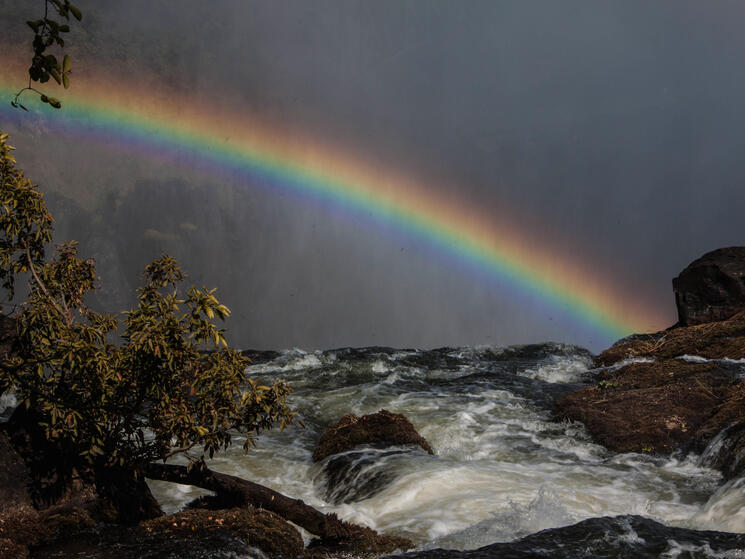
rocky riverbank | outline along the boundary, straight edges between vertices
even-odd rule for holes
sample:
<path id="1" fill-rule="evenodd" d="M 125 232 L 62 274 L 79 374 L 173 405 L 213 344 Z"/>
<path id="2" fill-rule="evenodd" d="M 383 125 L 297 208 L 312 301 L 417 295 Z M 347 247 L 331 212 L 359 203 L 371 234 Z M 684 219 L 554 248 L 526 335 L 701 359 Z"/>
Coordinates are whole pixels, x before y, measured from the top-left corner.
<path id="1" fill-rule="evenodd" d="M 745 247 L 732 247 L 711 252 L 691 264 L 673 282 L 680 322 L 670 329 L 652 334 L 637 335 L 621 340 L 595 358 L 595 365 L 601 368 L 593 385 L 557 399 L 556 417 L 581 421 L 597 441 L 614 451 L 668 453 L 678 450 L 702 452 L 716 439 L 718 447 L 711 452 L 711 464 L 721 469 L 726 477 L 738 476 L 745 467 L 745 380 Z"/>

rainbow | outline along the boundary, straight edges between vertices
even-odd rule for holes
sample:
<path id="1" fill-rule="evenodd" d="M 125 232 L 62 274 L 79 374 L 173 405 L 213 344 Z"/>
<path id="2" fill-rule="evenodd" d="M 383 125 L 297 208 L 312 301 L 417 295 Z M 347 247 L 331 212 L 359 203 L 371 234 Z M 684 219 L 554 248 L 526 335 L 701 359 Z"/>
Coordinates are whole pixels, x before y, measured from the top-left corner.
<path id="1" fill-rule="evenodd" d="M 668 314 L 644 304 L 618 286 L 597 274 L 592 265 L 553 247 L 509 220 L 507 210 L 503 216 L 490 214 L 457 198 L 447 196 L 442 188 L 377 167 L 322 141 L 211 104 L 205 105 L 155 81 L 139 86 L 128 86 L 120 80 L 75 75 L 71 90 L 51 88 L 64 102 L 63 110 L 55 111 L 26 96 L 27 105 L 32 106 L 33 118 L 8 105 L 25 73 L 17 68 L 7 72 L 8 65 L 0 65 L 0 115 L 3 119 L 38 118 L 53 129 L 83 136 L 110 139 L 113 145 L 145 154 L 169 154 L 180 162 L 254 179 L 259 178 L 277 187 L 389 225 L 401 232 L 422 240 L 444 253 L 497 279 L 506 295 L 538 300 L 541 307 L 571 319 L 577 325 L 611 341 L 630 332 L 649 331 L 665 326 Z"/>

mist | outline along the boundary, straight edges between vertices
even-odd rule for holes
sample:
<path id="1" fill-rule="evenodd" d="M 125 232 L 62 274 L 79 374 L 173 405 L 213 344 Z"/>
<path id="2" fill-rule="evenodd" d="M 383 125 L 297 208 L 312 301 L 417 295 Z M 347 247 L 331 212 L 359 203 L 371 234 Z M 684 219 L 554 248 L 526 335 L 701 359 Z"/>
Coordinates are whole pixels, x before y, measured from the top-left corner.
<path id="1" fill-rule="evenodd" d="M 441 190 L 454 199 L 509 216 L 549 244 L 591 263 L 648 305 L 675 321 L 675 309 L 670 280 L 693 259 L 717 247 L 744 244 L 745 115 L 744 38 L 739 28 L 745 14 L 742 2 L 554 2 L 324 1 L 119 2 L 79 0 L 85 19 L 68 37 L 76 67 L 107 67 L 123 80 L 148 78 L 183 91 L 178 102 L 207 98 L 214 105 L 298 131 Z M 32 115 L 0 124 L 13 138 L 21 168 L 43 187 L 56 220 L 56 240 L 79 239 L 82 253 L 95 256 L 103 280 L 96 304 L 112 312 L 131 305 L 140 270 L 163 251 L 179 259 L 194 283 L 213 287 L 234 313 L 227 325 L 232 343 L 243 348 L 322 348 L 371 345 L 422 347 L 562 341 L 600 349 L 613 340 L 574 323 L 530 293 L 517 295 L 502 283 L 402 232 L 231 176 L 212 177 L 124 152 L 54 136 Z M 24 22 L 36 13 L 34 3 L 0 0 L 4 44 L 15 49 L 30 41 Z"/>

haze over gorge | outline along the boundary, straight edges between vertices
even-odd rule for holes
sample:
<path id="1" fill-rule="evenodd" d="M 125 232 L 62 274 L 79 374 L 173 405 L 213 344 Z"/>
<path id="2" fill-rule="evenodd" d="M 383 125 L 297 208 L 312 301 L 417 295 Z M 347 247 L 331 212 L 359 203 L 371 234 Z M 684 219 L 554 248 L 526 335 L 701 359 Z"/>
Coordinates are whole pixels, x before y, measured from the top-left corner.
<path id="1" fill-rule="evenodd" d="M 737 2 L 471 1 L 178 1 L 0 0 L 0 279 L 4 284 L 0 336 L 0 558 L 383 557 L 745 557 L 745 422 L 745 254 L 742 217 L 745 206 L 745 78 L 742 71 L 744 5 Z"/>

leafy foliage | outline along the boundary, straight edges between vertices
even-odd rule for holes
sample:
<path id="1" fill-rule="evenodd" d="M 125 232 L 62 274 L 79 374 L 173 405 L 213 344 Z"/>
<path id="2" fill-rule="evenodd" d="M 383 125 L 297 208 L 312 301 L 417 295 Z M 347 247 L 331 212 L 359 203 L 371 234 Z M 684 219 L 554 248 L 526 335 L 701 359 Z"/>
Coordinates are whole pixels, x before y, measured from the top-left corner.
<path id="1" fill-rule="evenodd" d="M 46 208 L 41 192 L 16 166 L 16 161 L 12 153 L 15 148 L 7 143 L 8 135 L 0 133 L 0 281 L 3 288 L 7 290 L 12 299 L 14 293 L 15 279 L 18 274 L 29 272 L 29 262 L 39 265 L 44 260 L 44 245 L 52 240 L 52 218 Z"/>
<path id="2" fill-rule="evenodd" d="M 64 49 L 65 42 L 62 34 L 70 32 L 69 20 L 71 16 L 79 21 L 83 18 L 80 10 L 68 0 L 44 0 L 44 16 L 39 19 L 26 21 L 28 25 L 34 33 L 32 42 L 33 54 L 31 65 L 29 69 L 29 85 L 18 92 L 11 104 L 14 108 L 28 109 L 18 100 L 25 91 L 31 91 L 39 94 L 41 101 L 57 109 L 61 108 L 61 103 L 57 98 L 48 96 L 32 87 L 31 82 L 47 83 L 51 78 L 66 89 L 70 86 L 71 66 L 71 59 L 69 55 L 64 54 L 61 61 L 53 54 L 48 52 L 49 47 L 57 46 Z M 50 10 L 55 13 L 58 18 L 50 14 Z"/>
<path id="3" fill-rule="evenodd" d="M 2 177 L 0 228 L 0 277 L 10 289 L 21 273 L 28 279 L 28 296 L 15 314 L 18 334 L 13 353 L 0 366 L 0 394 L 10 391 L 37 416 L 49 440 L 68 450 L 70 460 L 92 470 L 122 468 L 137 471 L 149 462 L 184 453 L 195 463 L 231 445 L 235 431 L 246 434 L 245 450 L 252 446 L 254 434 L 279 422 L 283 426 L 294 419 L 286 401 L 290 388 L 280 381 L 268 386 L 258 385 L 244 374 L 249 360 L 227 344 L 222 331 L 213 320 L 227 318 L 231 312 L 216 298 L 214 289 L 180 287 L 185 276 L 174 259 L 165 255 L 146 266 L 136 308 L 119 315 L 100 314 L 85 305 L 85 296 L 96 287 L 97 278 L 93 261 L 79 258 L 76 242 L 59 245 L 51 259 L 44 256 L 44 246 L 51 238 L 51 219 L 39 190 L 16 168 L 5 136 L 0 136 L 0 170 Z"/>

